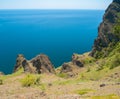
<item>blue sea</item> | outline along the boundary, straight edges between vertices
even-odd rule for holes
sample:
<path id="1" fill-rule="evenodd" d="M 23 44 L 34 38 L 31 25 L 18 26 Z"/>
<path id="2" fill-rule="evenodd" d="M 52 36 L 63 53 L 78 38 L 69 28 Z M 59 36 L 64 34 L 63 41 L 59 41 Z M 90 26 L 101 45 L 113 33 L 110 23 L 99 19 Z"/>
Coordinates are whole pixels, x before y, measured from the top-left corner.
<path id="1" fill-rule="evenodd" d="M 94 41 L 94 40 L 97 36 L 98 27 L 102 19 L 104 12 L 103 10 L 0 10 L 0 71 L 2 71 L 7 74 L 12 73 L 16 60 L 17 54 L 24 54 L 24 56 L 28 59 L 30 59 L 41 53 L 43 53 L 49 56 L 51 60 L 55 67 L 57 67 L 61 65 L 65 62 L 71 61 L 71 57 L 73 53 L 77 53 L 81 54 L 85 52 L 89 52 L 92 48 Z"/>

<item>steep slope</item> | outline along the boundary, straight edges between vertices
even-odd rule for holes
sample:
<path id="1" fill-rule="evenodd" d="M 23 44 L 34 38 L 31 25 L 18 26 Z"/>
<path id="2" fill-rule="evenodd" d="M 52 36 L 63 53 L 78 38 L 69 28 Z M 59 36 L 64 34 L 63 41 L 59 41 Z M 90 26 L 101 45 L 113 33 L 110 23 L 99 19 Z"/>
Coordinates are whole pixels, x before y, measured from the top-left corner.
<path id="1" fill-rule="evenodd" d="M 99 58 L 107 56 L 112 49 L 110 48 L 112 47 L 118 42 L 120 41 L 120 0 L 113 0 L 113 1 L 110 5 L 105 12 L 103 19 L 103 21 L 100 25 L 98 29 L 98 36 L 94 43 L 93 49 L 90 55 L 96 58 Z"/>
<path id="2" fill-rule="evenodd" d="M 75 57 L 72 57 L 72 61 L 68 63 L 63 64 L 61 70 L 63 73 L 68 72 L 73 72 L 73 74 L 76 67 L 78 69 L 76 70 L 86 67 L 86 65 L 89 66 L 88 72 L 89 70 L 90 72 L 91 66 L 95 68 L 94 69 L 93 71 L 98 72 L 100 70 L 105 69 L 103 68 L 113 69 L 119 66 L 120 66 L 120 0 L 113 0 L 113 1 L 109 6 L 105 12 L 104 16 L 103 17 L 103 21 L 100 25 L 98 29 L 98 36 L 94 43 L 93 49 L 89 55 L 72 55 Z M 97 71 L 95 70 L 96 66 L 98 67 Z M 94 77 L 93 75 L 92 77 Z"/>

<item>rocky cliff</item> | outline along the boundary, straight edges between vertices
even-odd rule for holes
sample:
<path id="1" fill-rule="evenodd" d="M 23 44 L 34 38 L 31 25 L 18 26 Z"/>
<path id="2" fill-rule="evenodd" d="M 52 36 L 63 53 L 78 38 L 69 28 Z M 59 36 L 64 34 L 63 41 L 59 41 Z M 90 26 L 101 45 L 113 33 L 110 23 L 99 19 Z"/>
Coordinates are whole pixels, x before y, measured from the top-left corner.
<path id="1" fill-rule="evenodd" d="M 112 51 L 112 55 L 113 53 L 117 53 L 119 54 L 115 54 L 112 56 L 114 57 L 108 57 L 109 60 L 109 58 L 114 60 L 114 62 L 112 63 L 112 62 L 110 63 L 116 65 L 115 66 L 115 67 L 119 66 L 119 56 L 120 58 L 119 52 L 120 54 L 119 50 L 120 34 L 120 0 L 113 0 L 113 1 L 106 10 L 104 16 L 103 15 L 103 20 L 98 29 L 98 36 L 95 41 L 94 44 L 93 48 L 90 54 L 94 59 L 93 60 L 90 56 L 89 58 L 84 55 L 80 55 L 74 54 L 72 57 L 72 61 L 68 63 L 63 64 L 61 70 L 61 72 L 65 73 L 68 72 L 74 72 L 74 70 L 75 68 L 80 69 L 78 68 L 83 69 L 79 67 L 85 67 L 83 66 L 87 63 L 90 63 L 95 60 L 99 58 L 103 58 L 103 60 L 105 56 L 106 58 Z M 116 58 L 113 58 L 116 57 L 117 57 L 117 61 L 116 59 L 115 61 Z M 108 61 L 106 62 L 109 63 Z M 117 50 L 119 51 L 116 51 Z"/>
<path id="2" fill-rule="evenodd" d="M 93 49 L 92 50 L 90 54 L 92 56 L 96 58 L 99 58 L 104 57 L 108 55 L 111 50 L 112 52 L 113 46 L 115 46 L 120 40 L 120 0 L 113 0 L 113 1 L 109 6 L 105 12 L 104 17 L 103 15 L 103 20 L 98 29 L 98 36 L 94 43 Z M 18 55 L 17 61 L 15 67 L 14 72 L 18 71 L 19 69 L 23 67 L 25 72 L 36 73 L 55 73 L 54 67 L 53 66 L 48 57 L 48 56 L 42 54 L 30 60 L 29 61 L 25 59 L 23 55 Z M 94 60 L 90 57 L 90 59 L 84 55 L 82 55 L 74 54 L 72 57 L 72 61 L 67 63 L 64 63 L 61 67 L 60 73 L 65 73 L 77 71 L 73 69 L 78 69 L 85 66 L 83 65 L 88 62 L 89 63 Z"/>
<path id="3" fill-rule="evenodd" d="M 55 73 L 54 67 L 51 62 L 48 56 L 47 56 L 43 54 L 41 54 L 30 60 L 28 60 L 21 54 L 20 53 L 17 57 L 16 64 L 14 69 L 14 73 L 15 72 L 22 68 L 24 69 L 24 72 L 35 73 L 41 74 L 42 73 Z"/>
<path id="4" fill-rule="evenodd" d="M 100 58 L 101 56 L 104 57 L 108 55 L 108 52 L 105 50 L 108 50 L 103 48 L 106 48 L 112 44 L 112 46 L 116 44 L 116 43 L 120 41 L 120 35 L 119 31 L 120 25 L 120 20 L 119 22 L 120 18 L 120 0 L 113 0 L 113 1 L 109 6 L 105 12 L 104 17 L 103 15 L 103 20 L 98 29 L 98 36 L 96 40 L 94 41 L 94 45 L 92 51 L 90 55 L 96 58 Z M 117 23 L 118 27 L 115 28 L 115 27 Z M 118 31 L 115 30 L 117 29 Z M 115 33 L 116 32 L 118 33 Z"/>

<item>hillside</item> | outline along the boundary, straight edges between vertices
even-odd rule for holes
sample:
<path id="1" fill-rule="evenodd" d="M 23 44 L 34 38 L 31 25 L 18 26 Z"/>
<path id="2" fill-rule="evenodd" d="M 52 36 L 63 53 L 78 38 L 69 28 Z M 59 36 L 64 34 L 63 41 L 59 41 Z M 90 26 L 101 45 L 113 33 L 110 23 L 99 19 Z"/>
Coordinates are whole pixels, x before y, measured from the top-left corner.
<path id="1" fill-rule="evenodd" d="M 14 69 L 14 73 L 9 75 L 4 75 L 1 71 L 0 76 L 0 99 L 120 99 L 120 0 L 113 0 L 113 1 L 109 6 L 105 12 L 102 23 L 100 25 L 98 31 L 98 36 L 95 41 L 91 52 L 85 53 L 81 55 L 77 54 L 73 54 L 72 59 L 71 61 L 67 63 L 63 63 L 63 65 L 55 69 L 50 60 L 49 57 L 43 54 L 39 55 L 34 58 L 30 60 L 28 60 L 22 55 L 18 55 L 17 59 L 16 60 L 16 64 Z"/>
<path id="2" fill-rule="evenodd" d="M 96 57 L 94 58 L 99 58 L 108 56 L 110 51 L 113 49 L 114 49 L 114 47 L 120 40 L 120 1 L 118 0 L 113 0 L 113 3 L 111 3 L 105 12 L 104 17 L 103 15 L 103 20 L 98 29 L 98 36 L 94 43 L 92 53 L 91 51 L 91 56 Z M 113 48 L 110 48 L 111 47 Z"/>

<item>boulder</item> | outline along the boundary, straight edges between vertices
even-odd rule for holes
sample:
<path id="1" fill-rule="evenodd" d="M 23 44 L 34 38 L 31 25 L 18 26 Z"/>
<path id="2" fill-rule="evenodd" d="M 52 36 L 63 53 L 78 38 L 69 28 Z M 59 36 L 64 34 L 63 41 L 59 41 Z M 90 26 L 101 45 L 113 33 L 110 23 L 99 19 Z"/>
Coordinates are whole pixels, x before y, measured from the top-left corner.
<path id="1" fill-rule="evenodd" d="M 83 55 L 81 55 L 73 54 L 72 57 L 72 61 L 73 65 L 75 65 L 79 67 L 83 67 L 84 66 L 83 59 L 84 61 Z"/>
<path id="2" fill-rule="evenodd" d="M 62 73 L 72 72 L 72 65 L 69 63 L 65 63 L 62 65 L 61 72 Z"/>

